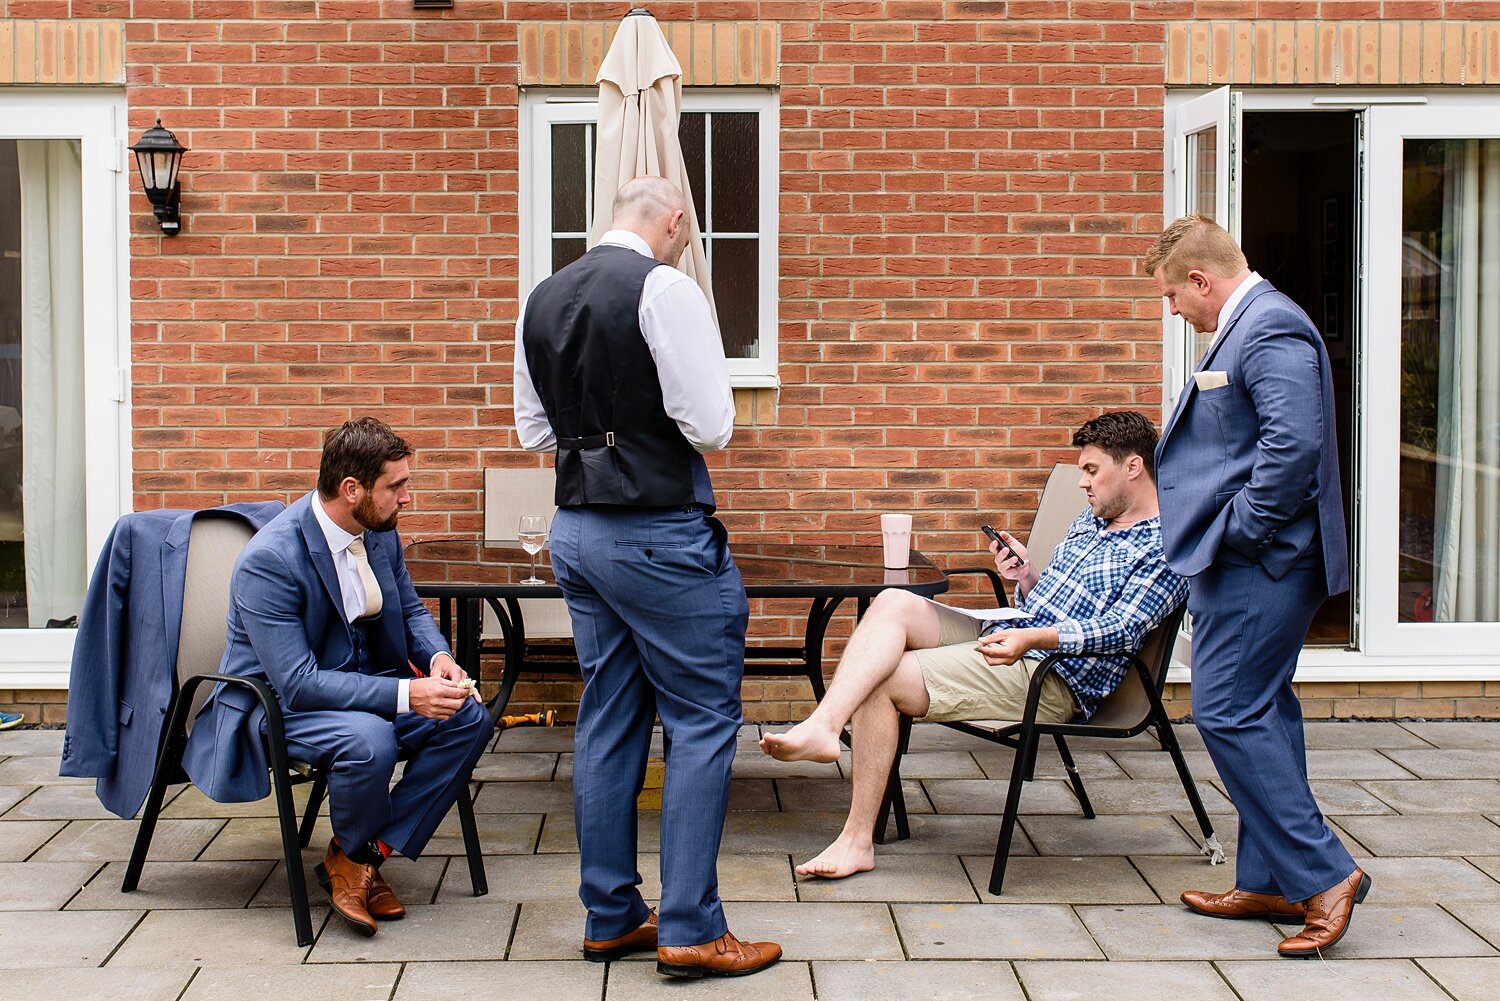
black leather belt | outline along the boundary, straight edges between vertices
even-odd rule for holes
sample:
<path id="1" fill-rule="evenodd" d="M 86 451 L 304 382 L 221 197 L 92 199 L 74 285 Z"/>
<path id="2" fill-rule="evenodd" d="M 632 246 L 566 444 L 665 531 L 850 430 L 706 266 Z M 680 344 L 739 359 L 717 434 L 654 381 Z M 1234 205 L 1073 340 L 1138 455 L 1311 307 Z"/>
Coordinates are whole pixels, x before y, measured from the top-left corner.
<path id="1" fill-rule="evenodd" d="M 601 434 L 579 437 L 569 437 L 559 436 L 557 441 L 559 449 L 580 450 L 608 447 L 615 447 L 615 435 L 612 431 Z"/>

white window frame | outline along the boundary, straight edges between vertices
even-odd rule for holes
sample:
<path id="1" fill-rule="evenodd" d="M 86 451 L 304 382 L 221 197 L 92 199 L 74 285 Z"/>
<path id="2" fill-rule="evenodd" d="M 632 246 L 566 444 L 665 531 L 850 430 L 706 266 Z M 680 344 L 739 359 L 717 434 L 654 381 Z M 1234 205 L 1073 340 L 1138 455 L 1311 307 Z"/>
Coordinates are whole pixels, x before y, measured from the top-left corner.
<path id="1" fill-rule="evenodd" d="M 1390 403 L 1399 380 L 1399 352 L 1382 352 L 1381 344 L 1391 336 L 1389 322 L 1383 328 L 1379 310 L 1391 308 L 1378 289 L 1400 285 L 1380 269 L 1380 242 L 1399 232 L 1401 193 L 1376 189 L 1392 175 L 1372 170 L 1372 160 L 1393 141 L 1391 111 L 1402 108 L 1458 109 L 1469 121 L 1492 120 L 1500 106 L 1500 90 L 1493 88 L 1407 88 L 1373 91 L 1327 87 L 1294 89 L 1236 89 L 1240 112 L 1345 109 L 1363 114 L 1366 156 L 1359 169 L 1359 204 L 1355 207 L 1359 260 L 1369 265 L 1356 279 L 1357 315 L 1362 318 L 1357 405 L 1362 415 L 1354 443 L 1359 501 L 1355 539 L 1357 576 L 1351 583 L 1361 619 L 1357 635 L 1359 650 L 1309 647 L 1300 653 L 1295 680 L 1299 682 L 1457 681 L 1500 680 L 1500 652 L 1477 643 L 1466 649 L 1436 644 L 1419 651 L 1387 648 L 1373 617 L 1395 610 L 1381 604 L 1371 574 L 1385 572 L 1394 561 L 1395 542 L 1386 536 L 1391 519 L 1381 514 L 1383 504 L 1394 506 L 1392 451 L 1395 447 L 1398 424 L 1379 418 L 1397 413 Z M 1163 125 L 1168 136 L 1173 136 L 1179 108 L 1210 91 L 1177 89 L 1167 91 Z M 1170 156 L 1165 159 L 1165 220 L 1182 215 L 1177 165 Z M 1181 357 L 1184 349 L 1176 326 L 1163 322 L 1164 358 Z M 1174 665 L 1168 681 L 1189 682 L 1188 668 Z M 1163 395 L 1166 401 L 1181 387 L 1174 385 Z"/>
<path id="2" fill-rule="evenodd" d="M 760 354 L 755 358 L 728 358 L 732 386 L 775 389 L 778 385 L 779 341 L 778 237 L 779 205 L 779 100 L 775 90 L 731 88 L 690 88 L 683 91 L 683 112 L 755 112 L 759 123 L 759 286 L 758 293 Z M 555 124 L 596 122 L 598 105 L 596 91 L 561 88 L 523 90 L 519 123 L 520 162 L 519 195 L 520 292 L 523 297 L 551 273 L 551 160 L 550 127 Z M 592 196 L 586 209 L 586 225 L 592 221 Z"/>
<path id="3" fill-rule="evenodd" d="M 134 161 L 126 149 L 127 124 L 126 101 L 122 91 L 97 89 L 0 88 L 0 139 L 74 139 L 80 141 L 82 166 L 82 216 L 87 227 L 83 237 L 85 446 L 86 464 L 85 530 L 89 571 L 117 519 L 131 507 L 129 383 L 128 177 Z M 0 689 L 66 689 L 76 630 L 0 629 Z"/>

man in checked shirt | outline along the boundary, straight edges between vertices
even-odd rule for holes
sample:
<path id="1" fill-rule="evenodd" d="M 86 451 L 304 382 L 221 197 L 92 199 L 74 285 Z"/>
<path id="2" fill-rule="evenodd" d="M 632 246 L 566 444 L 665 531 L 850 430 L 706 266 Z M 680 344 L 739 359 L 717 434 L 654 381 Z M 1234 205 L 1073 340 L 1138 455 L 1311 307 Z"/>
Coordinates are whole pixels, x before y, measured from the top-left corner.
<path id="1" fill-rule="evenodd" d="M 874 868 L 873 832 L 897 741 L 900 714 L 932 721 L 1021 718 L 1033 671 L 1050 652 L 1102 654 L 1136 652 L 1147 634 L 1187 597 L 1188 584 L 1169 569 L 1163 556 L 1153 464 L 1157 433 L 1150 420 L 1135 411 L 1108 412 L 1085 423 L 1073 436 L 1088 508 L 1074 521 L 1045 570 L 1038 573 L 1020 542 L 1001 532 L 1011 551 L 990 542 L 999 573 L 1016 584 L 1017 605 L 1029 618 L 984 622 L 898 588 L 881 591 L 852 635 L 824 700 L 808 718 L 785 733 L 764 736 L 760 749 L 777 759 L 831 762 L 839 758 L 839 732 L 852 717 L 854 736 L 852 805 L 841 835 L 817 857 L 796 867 L 798 875 L 839 878 Z M 1060 722 L 1088 718 L 1123 679 L 1128 664 L 1123 657 L 1068 659 L 1043 683 L 1037 721 Z"/>

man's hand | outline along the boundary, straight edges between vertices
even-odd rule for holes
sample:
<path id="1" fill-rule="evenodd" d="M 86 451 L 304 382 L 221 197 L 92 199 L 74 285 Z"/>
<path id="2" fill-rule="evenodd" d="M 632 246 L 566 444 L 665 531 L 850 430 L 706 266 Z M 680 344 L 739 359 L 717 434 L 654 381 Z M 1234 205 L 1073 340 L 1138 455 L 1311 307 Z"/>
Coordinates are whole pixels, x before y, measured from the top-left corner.
<path id="1" fill-rule="evenodd" d="M 444 677 L 438 677 L 435 671 L 432 677 L 415 679 L 411 682 L 409 690 L 409 708 L 427 718 L 446 719 L 462 708 L 465 700 L 470 697 L 470 690 L 457 682 Z"/>
<path id="2" fill-rule="evenodd" d="M 1007 666 L 1014 663 L 1035 646 L 1029 634 L 1037 630 L 1021 628 L 1017 629 L 1003 629 L 981 638 L 978 642 L 978 648 L 987 663 L 991 666 Z"/>
<path id="3" fill-rule="evenodd" d="M 430 675 L 434 678 L 442 678 L 457 684 L 461 684 L 470 689 L 476 701 L 481 701 L 477 686 L 470 682 L 466 673 L 449 654 L 438 654 L 434 659 L 431 666 Z"/>
<path id="4" fill-rule="evenodd" d="M 1040 575 L 1034 566 L 1025 547 L 1010 533 L 1001 530 L 1000 534 L 1011 550 L 1006 549 L 1000 543 L 992 540 L 989 545 L 989 551 L 994 555 L 996 568 L 1003 578 L 1016 582 L 1022 593 L 1027 592 L 1034 586 Z M 1010 554 L 1012 549 L 1015 555 Z"/>

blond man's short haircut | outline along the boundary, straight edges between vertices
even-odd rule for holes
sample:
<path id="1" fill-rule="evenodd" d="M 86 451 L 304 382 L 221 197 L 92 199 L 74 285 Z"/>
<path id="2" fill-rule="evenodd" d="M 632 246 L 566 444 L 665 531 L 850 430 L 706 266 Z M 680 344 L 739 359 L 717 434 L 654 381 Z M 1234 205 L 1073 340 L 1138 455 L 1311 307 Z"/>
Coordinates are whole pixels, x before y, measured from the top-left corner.
<path id="1" fill-rule="evenodd" d="M 1199 269 L 1227 278 L 1237 275 L 1249 266 L 1244 254 L 1229 234 L 1206 215 L 1195 213 L 1180 218 L 1170 224 L 1143 257 L 1147 275 L 1155 276 L 1161 270 L 1166 281 L 1175 283 L 1185 279 L 1189 271 Z"/>

